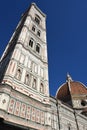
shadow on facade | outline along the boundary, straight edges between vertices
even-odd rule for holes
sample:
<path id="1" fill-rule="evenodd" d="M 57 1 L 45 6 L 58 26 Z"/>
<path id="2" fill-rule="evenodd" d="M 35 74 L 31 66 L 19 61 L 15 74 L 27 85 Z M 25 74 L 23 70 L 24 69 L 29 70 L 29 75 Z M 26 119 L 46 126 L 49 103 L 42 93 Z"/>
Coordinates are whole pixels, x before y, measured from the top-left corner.
<path id="1" fill-rule="evenodd" d="M 4 122 L 2 118 L 0 118 L 0 130 L 30 130 L 27 128 L 28 129 L 18 127 L 11 124 L 6 124 L 8 123 Z"/>

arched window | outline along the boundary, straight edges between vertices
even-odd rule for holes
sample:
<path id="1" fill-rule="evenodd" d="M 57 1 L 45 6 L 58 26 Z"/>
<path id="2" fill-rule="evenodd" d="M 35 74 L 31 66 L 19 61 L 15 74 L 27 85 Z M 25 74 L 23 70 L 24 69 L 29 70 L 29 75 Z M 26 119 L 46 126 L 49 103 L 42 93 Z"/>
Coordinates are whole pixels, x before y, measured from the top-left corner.
<path id="1" fill-rule="evenodd" d="M 35 28 L 37 28 L 33 25 L 32 27 L 32 31 L 34 31 L 35 33 Z"/>
<path id="2" fill-rule="evenodd" d="M 68 126 L 68 130 L 70 130 L 70 126 Z"/>
<path id="3" fill-rule="evenodd" d="M 83 100 L 82 99 L 81 104 L 82 106 L 86 106 L 87 105 L 87 101 Z"/>
<path id="4" fill-rule="evenodd" d="M 41 33 L 39 29 L 37 32 L 38 37 L 39 36 L 40 38 Z"/>
<path id="5" fill-rule="evenodd" d="M 32 37 L 29 42 L 29 46 L 32 47 L 33 47 L 33 46 L 34 41 Z"/>
<path id="6" fill-rule="evenodd" d="M 40 53 L 40 46 L 37 42 L 36 47 L 36 52 Z"/>
<path id="7" fill-rule="evenodd" d="M 68 123 L 68 130 L 71 130 L 71 125 L 72 124 Z"/>
<path id="8" fill-rule="evenodd" d="M 22 72 L 20 68 L 18 68 L 16 73 L 16 77 L 19 81 L 21 78 L 21 76 Z"/>
<path id="9" fill-rule="evenodd" d="M 44 87 L 42 82 L 40 85 L 40 92 L 43 93 L 44 93 Z"/>
<path id="10" fill-rule="evenodd" d="M 38 24 L 40 24 L 41 19 L 36 13 L 35 18 L 35 22 Z"/>

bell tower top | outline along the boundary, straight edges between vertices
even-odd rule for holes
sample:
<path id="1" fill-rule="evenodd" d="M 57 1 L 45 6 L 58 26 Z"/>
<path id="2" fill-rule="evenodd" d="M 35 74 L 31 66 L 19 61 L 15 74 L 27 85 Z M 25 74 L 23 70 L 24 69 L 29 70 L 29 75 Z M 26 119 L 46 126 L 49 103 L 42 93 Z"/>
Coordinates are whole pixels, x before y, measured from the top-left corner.
<path id="1" fill-rule="evenodd" d="M 39 9 L 35 3 L 32 3 L 30 8 L 29 11 L 30 12 L 27 14 L 31 16 L 34 21 L 35 19 L 36 24 L 43 28 L 44 29 L 46 29 L 45 20 L 46 22 L 46 15 Z"/>
<path id="2" fill-rule="evenodd" d="M 46 15 L 39 9 L 35 3 L 32 3 L 30 7 L 28 12 L 28 16 L 30 16 L 32 20 L 33 24 L 35 24 L 35 27 L 37 27 L 41 29 L 42 31 L 46 31 Z M 46 42 L 46 38 L 43 33 L 43 37 L 41 37 L 42 40 Z M 43 38 L 44 38 L 44 39 L 43 40 Z"/>
<path id="3" fill-rule="evenodd" d="M 34 6 L 36 9 L 37 10 L 41 13 L 42 16 L 43 14 L 43 17 L 46 17 L 46 14 L 42 12 L 34 2 L 30 4 L 32 5 L 30 6 Z"/>

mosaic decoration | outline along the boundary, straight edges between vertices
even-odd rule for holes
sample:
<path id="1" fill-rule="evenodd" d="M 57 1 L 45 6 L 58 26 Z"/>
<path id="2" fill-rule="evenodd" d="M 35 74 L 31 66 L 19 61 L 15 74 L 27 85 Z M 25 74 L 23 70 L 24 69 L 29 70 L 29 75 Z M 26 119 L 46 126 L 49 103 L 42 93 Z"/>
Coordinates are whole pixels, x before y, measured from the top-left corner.
<path id="1" fill-rule="evenodd" d="M 13 114 L 14 110 L 15 103 L 15 99 L 11 98 L 9 103 L 8 112 L 12 114 Z"/>
<path id="2" fill-rule="evenodd" d="M 44 124 L 45 120 L 45 113 L 42 111 L 33 107 L 33 106 L 28 105 L 24 103 L 22 103 L 18 101 L 14 100 L 16 99 L 11 98 L 10 101 L 8 108 L 8 112 L 17 116 L 24 118 L 28 120 L 31 120 L 40 124 Z"/>
<path id="3" fill-rule="evenodd" d="M 15 115 L 19 116 L 20 113 L 21 103 L 22 102 L 16 101 L 16 104 L 14 114 Z"/>
<path id="4" fill-rule="evenodd" d="M 26 110 L 26 104 L 22 103 L 21 108 L 20 116 L 24 118 L 25 118 Z"/>
<path id="5" fill-rule="evenodd" d="M 41 112 L 41 124 L 44 124 L 45 118 L 44 112 L 42 110 Z"/>
<path id="6" fill-rule="evenodd" d="M 36 122 L 40 123 L 40 110 L 37 109 L 36 112 Z"/>
<path id="7" fill-rule="evenodd" d="M 26 119 L 29 119 L 30 121 L 31 110 L 31 106 L 28 105 L 27 108 L 26 115 Z"/>
<path id="8" fill-rule="evenodd" d="M 36 109 L 32 107 L 32 111 L 31 120 L 34 121 L 35 121 L 35 119 Z"/>

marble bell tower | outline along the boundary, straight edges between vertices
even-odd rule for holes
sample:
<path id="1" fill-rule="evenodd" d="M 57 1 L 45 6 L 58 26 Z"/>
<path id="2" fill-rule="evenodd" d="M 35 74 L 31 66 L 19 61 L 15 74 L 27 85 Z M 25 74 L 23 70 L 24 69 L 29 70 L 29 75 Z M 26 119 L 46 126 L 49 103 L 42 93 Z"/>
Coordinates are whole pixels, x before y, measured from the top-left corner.
<path id="1" fill-rule="evenodd" d="M 33 128 L 38 129 L 36 128 L 43 129 L 47 124 L 49 127 L 50 123 L 50 114 L 49 110 L 50 106 L 49 101 L 49 90 L 48 73 L 48 69 L 47 50 L 46 29 L 46 15 L 37 7 L 35 3 L 32 3 L 30 7 L 21 17 L 21 19 L 18 24 L 6 48 L 1 58 L 0 63 L 0 109 L 1 109 L 0 113 L 0 117 L 5 120 L 5 122 L 21 126 Z M 34 122 L 35 124 L 31 123 Z"/>

